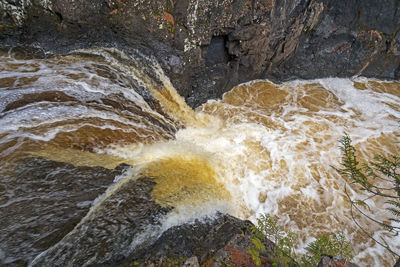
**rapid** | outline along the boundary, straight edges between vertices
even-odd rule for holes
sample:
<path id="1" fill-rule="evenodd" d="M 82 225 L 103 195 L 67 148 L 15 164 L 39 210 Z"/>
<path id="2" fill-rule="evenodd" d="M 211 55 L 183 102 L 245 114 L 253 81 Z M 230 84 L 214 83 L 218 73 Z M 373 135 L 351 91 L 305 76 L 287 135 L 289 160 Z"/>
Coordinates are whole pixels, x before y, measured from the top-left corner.
<path id="1" fill-rule="evenodd" d="M 102 247 L 111 247 L 128 254 L 143 242 L 150 242 L 169 227 L 203 217 L 212 217 L 218 211 L 255 222 L 260 214 L 269 214 L 278 218 L 278 224 L 298 235 L 297 251 L 303 252 L 306 245 L 322 234 L 342 231 L 354 246 L 355 254 L 353 261 L 363 266 L 392 266 L 396 258 L 365 235 L 353 221 L 350 204 L 344 191 L 346 185 L 352 197 L 362 198 L 364 193 L 349 185 L 334 169 L 340 167 L 341 154 L 338 141 L 346 131 L 352 139 L 360 158 L 372 159 L 374 155 L 398 154 L 398 136 L 400 132 L 400 82 L 357 77 L 351 78 L 329 78 L 313 80 L 298 80 L 277 84 L 267 80 L 258 80 L 236 86 L 219 100 L 210 100 L 193 111 L 179 95 L 154 58 L 143 55 L 137 51 L 128 55 L 115 49 L 77 50 L 66 55 L 41 58 L 22 57 L 11 50 L 0 55 L 0 218 L 9 217 L 0 226 L 0 263 L 38 266 L 46 262 L 60 263 L 60 255 L 77 261 L 70 264 L 88 265 L 100 258 L 107 259 L 109 251 L 96 253 L 94 243 L 103 242 Z M 92 207 L 68 233 L 46 249 L 22 252 L 34 242 L 34 233 L 30 238 L 15 236 L 14 231 L 24 232 L 39 226 L 36 219 L 44 214 L 48 220 L 58 220 L 56 212 L 44 200 L 52 202 L 68 201 L 68 196 L 57 194 L 21 194 L 25 188 L 34 185 L 40 190 L 48 184 L 38 185 L 34 179 L 17 182 L 15 173 L 24 158 L 39 158 L 81 166 L 98 166 L 111 170 L 123 163 L 129 165 L 126 171 L 110 184 L 104 185 L 108 190 L 93 201 L 79 204 Z M 151 195 L 162 207 L 174 207 L 172 211 L 145 229 L 129 244 L 124 243 L 122 237 L 129 207 L 119 208 L 119 203 L 129 200 L 123 189 L 139 176 L 151 177 L 156 183 Z M 387 234 L 380 228 L 359 215 L 357 219 L 364 229 L 376 236 L 384 235 L 390 246 L 400 253 L 400 239 Z M 370 204 L 372 214 L 381 218 L 389 218 L 384 201 L 379 199 Z M 36 214 L 29 213 L 32 203 L 37 203 Z M 86 254 L 95 256 L 82 262 L 78 260 Z M 77 180 L 81 189 L 85 189 L 85 182 Z M 120 222 L 118 229 L 110 221 Z"/>

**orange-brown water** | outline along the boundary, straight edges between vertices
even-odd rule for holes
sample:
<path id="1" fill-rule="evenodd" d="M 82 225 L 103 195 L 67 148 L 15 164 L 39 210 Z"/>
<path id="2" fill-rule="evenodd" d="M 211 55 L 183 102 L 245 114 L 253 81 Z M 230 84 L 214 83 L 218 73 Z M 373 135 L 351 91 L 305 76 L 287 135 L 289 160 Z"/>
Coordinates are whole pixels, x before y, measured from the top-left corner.
<path id="1" fill-rule="evenodd" d="M 178 222 L 202 209 L 206 215 L 220 209 L 241 218 L 255 220 L 259 214 L 267 213 L 280 219 L 277 223 L 299 235 L 298 251 L 303 251 L 305 245 L 321 234 L 342 231 L 353 243 L 356 253 L 355 261 L 364 266 L 391 266 L 395 259 L 382 248 L 363 235 L 351 219 L 350 206 L 344 192 L 345 182 L 332 167 L 339 167 L 340 153 L 338 141 L 346 131 L 350 135 L 362 158 L 371 158 L 377 154 L 398 153 L 396 134 L 399 134 L 400 102 L 400 83 L 361 78 L 349 79 L 325 79 L 309 81 L 294 81 L 278 85 L 268 81 L 256 81 L 235 87 L 220 100 L 212 100 L 193 111 L 175 91 L 156 63 L 150 60 L 145 67 L 136 61 L 132 65 L 121 63 L 127 56 L 115 50 L 100 49 L 45 59 L 21 59 L 5 54 L 0 57 L 0 157 L 3 170 L 11 168 L 16 160 L 29 156 L 40 156 L 53 160 L 72 163 L 76 166 L 102 166 L 111 169 L 121 163 L 127 163 L 134 167 L 125 179 L 134 179 L 139 173 L 154 178 L 157 184 L 152 193 L 158 204 L 181 207 Z M 383 200 L 378 200 L 370 205 L 375 216 L 386 216 Z M 360 222 L 370 233 L 382 234 L 378 227 L 359 217 Z M 387 242 L 400 253 L 399 238 L 387 237 Z M 351 196 L 362 197 L 361 193 L 349 187 Z M 115 191 L 109 190 L 105 197 Z"/>
<path id="2" fill-rule="evenodd" d="M 359 78 L 354 80 L 344 79 L 326 79 L 311 81 L 298 81 L 277 85 L 267 81 L 258 81 L 236 87 L 224 96 L 221 101 L 211 101 L 200 108 L 203 112 L 215 115 L 223 120 L 228 146 L 217 151 L 231 150 L 235 151 L 234 160 L 225 159 L 226 165 L 221 169 L 227 182 L 236 196 L 231 197 L 246 206 L 237 214 L 242 217 L 254 219 L 259 214 L 266 213 L 277 216 L 281 225 L 295 232 L 300 238 L 303 245 L 322 234 L 344 231 L 351 240 L 356 251 L 355 261 L 364 266 L 391 266 L 393 259 L 390 254 L 366 237 L 351 219 L 350 206 L 344 193 L 345 181 L 336 172 L 333 167 L 340 167 L 340 154 L 338 141 L 346 131 L 352 138 L 361 159 L 372 159 L 374 155 L 381 154 L 385 155 L 399 153 L 396 136 L 399 132 L 400 100 L 399 96 L 400 84 L 396 82 L 386 82 Z M 383 211 L 384 204 L 382 199 L 376 199 L 375 203 L 371 202 L 374 216 L 381 219 L 389 215 Z M 359 221 L 362 226 L 377 237 L 380 228 L 360 216 Z M 390 245 L 399 251 L 399 240 L 395 238 L 388 238 Z M 362 198 L 362 194 L 349 188 L 351 196 L 355 198 Z"/>

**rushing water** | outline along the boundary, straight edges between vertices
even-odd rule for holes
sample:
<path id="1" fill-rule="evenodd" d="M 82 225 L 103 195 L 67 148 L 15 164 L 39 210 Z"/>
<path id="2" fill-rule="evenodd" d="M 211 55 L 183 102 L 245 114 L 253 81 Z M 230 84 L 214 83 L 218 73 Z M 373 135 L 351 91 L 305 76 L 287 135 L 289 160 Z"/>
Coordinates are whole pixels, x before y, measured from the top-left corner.
<path id="1" fill-rule="evenodd" d="M 0 263 L 23 265 L 36 258 L 32 265 L 51 262 L 61 264 L 76 259 L 72 264 L 87 264 L 110 258 L 110 251 L 99 252 L 98 244 L 128 254 L 140 243 L 155 237 L 170 226 L 219 211 L 228 212 L 241 218 L 254 220 L 261 213 L 277 216 L 279 224 L 299 235 L 299 252 L 303 251 L 304 246 L 320 234 L 343 231 L 352 242 L 356 252 L 355 262 L 368 266 L 391 266 L 394 262 L 392 256 L 364 235 L 351 219 L 350 207 L 344 192 L 345 182 L 332 167 L 339 167 L 340 155 L 338 140 L 346 132 L 351 136 L 362 158 L 371 158 L 377 154 L 398 153 L 395 135 L 399 134 L 400 102 L 400 83 L 361 78 L 347 79 L 332 78 L 308 81 L 294 81 L 277 85 L 268 81 L 255 81 L 235 87 L 220 100 L 211 100 L 193 112 L 176 92 L 155 61 L 136 52 L 129 55 L 110 49 L 75 51 L 69 55 L 37 59 L 22 58 L 10 53 L 1 54 L 0 61 L 0 154 L 2 178 L 0 182 L 0 218 L 10 213 L 8 221 L 0 225 Z M 133 166 L 116 180 L 114 185 L 105 182 L 97 187 L 109 186 L 108 191 L 94 202 L 86 201 L 77 204 L 92 207 L 70 233 L 52 245 L 28 252 L 37 235 L 16 237 L 13 232 L 30 230 L 40 216 L 29 211 L 33 205 L 49 205 L 43 202 L 35 202 L 38 197 L 61 203 L 52 214 L 51 206 L 46 206 L 46 219 L 57 221 L 59 210 L 68 200 L 68 195 L 53 194 L 39 195 L 50 185 L 27 179 L 18 183 L 15 169 L 27 168 L 22 159 L 38 157 L 80 166 L 100 166 L 110 170 L 123 163 Z M 163 207 L 175 207 L 174 211 L 162 218 L 155 219 L 129 243 L 124 243 L 131 199 L 126 190 L 138 175 L 152 177 L 156 183 L 151 196 Z M 384 200 L 371 203 L 373 215 L 385 218 Z M 383 234 L 377 227 L 359 217 L 360 222 L 370 233 Z M 400 253 L 400 238 L 388 236 L 387 241 Z M 83 176 L 73 182 L 81 191 L 86 185 Z M 25 187 L 37 187 L 37 193 L 21 195 Z M 349 188 L 351 196 L 361 196 L 361 192 Z M 50 239 L 43 233 L 40 238 L 51 244 Z M 38 207 L 37 212 L 45 212 Z"/>

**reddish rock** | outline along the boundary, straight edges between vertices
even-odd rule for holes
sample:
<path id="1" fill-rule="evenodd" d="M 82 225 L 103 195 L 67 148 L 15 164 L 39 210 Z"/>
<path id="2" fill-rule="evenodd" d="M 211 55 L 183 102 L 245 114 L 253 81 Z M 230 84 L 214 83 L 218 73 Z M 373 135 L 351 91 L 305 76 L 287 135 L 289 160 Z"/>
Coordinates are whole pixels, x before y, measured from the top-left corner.
<path id="1" fill-rule="evenodd" d="M 319 263 L 317 267 L 357 267 L 359 266 L 355 264 L 343 259 L 327 257 L 328 256 L 324 256 Z"/>

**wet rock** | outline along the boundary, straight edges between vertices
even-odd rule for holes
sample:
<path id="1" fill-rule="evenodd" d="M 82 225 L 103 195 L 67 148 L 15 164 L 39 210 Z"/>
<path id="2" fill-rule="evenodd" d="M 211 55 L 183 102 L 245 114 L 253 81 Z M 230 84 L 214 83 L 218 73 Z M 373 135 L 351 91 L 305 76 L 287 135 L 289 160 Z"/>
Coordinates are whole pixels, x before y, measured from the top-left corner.
<path id="1" fill-rule="evenodd" d="M 174 84 L 191 106 L 196 106 L 211 98 L 217 98 L 238 83 L 258 78 L 268 78 L 279 81 L 301 78 L 307 79 L 334 76 L 344 77 L 359 75 L 388 79 L 399 79 L 400 71 L 400 15 L 400 5 L 397 0 L 369 1 L 343 0 L 299 0 L 277 1 L 268 0 L 248 1 L 225 0 L 211 1 L 179 0 L 174 1 L 160 0 L 127 0 L 113 1 L 105 0 L 87 1 L 83 0 L 13 1 L 0 0 L 0 38 L 3 47 L 19 44 L 40 46 L 45 49 L 60 53 L 75 49 L 99 46 L 111 46 L 127 50 L 133 47 L 145 50 L 154 55 L 162 62 Z"/>
<path id="2" fill-rule="evenodd" d="M 196 256 L 189 258 L 184 262 L 183 266 L 186 267 L 199 267 L 199 265 L 198 260 Z"/>
<path id="3" fill-rule="evenodd" d="M 146 263 L 171 263 L 185 266 L 190 263 L 190 266 L 223 266 L 227 264 L 233 264 L 233 266 L 256 266 L 251 256 L 248 251 L 249 247 L 253 246 L 251 240 L 252 235 L 250 229 L 252 225 L 249 221 L 243 221 L 234 217 L 224 214 L 218 214 L 216 218 L 211 218 L 200 221 L 200 220 L 173 227 L 164 232 L 154 243 L 135 252 L 117 265 L 124 266 L 131 263 L 143 264 Z M 267 240 L 265 245 L 268 250 L 260 255 L 262 263 L 266 266 L 273 252 L 273 243 Z"/>
<path id="4" fill-rule="evenodd" d="M 23 266 L 28 264 L 36 255 L 54 245 L 73 229 L 88 212 L 94 200 L 101 195 L 117 176 L 122 174 L 127 169 L 127 165 L 120 165 L 115 170 L 110 170 L 99 167 L 76 167 L 70 164 L 59 162 L 50 161 L 43 158 L 27 158 L 18 162 L 14 170 L 10 173 L 1 172 L 2 184 L 6 187 L 0 190 L 0 240 L 0 265 L 15 266 Z"/>
<path id="5" fill-rule="evenodd" d="M 250 231 L 251 223 L 249 222 L 243 221 L 228 215 L 219 215 L 217 219 L 210 219 L 203 222 L 197 220 L 193 223 L 185 224 L 173 227 L 164 232 L 151 247 L 146 248 L 132 255 L 132 259 L 152 260 L 166 257 L 176 259 L 180 257 L 188 258 L 193 256 L 197 256 L 201 264 L 219 249 L 223 247 L 234 235 Z"/>
<path id="6" fill-rule="evenodd" d="M 325 256 L 324 256 L 318 264 L 318 267 L 357 267 L 359 266 L 355 264 L 350 262 L 343 259 L 337 258 L 333 258 Z"/>

